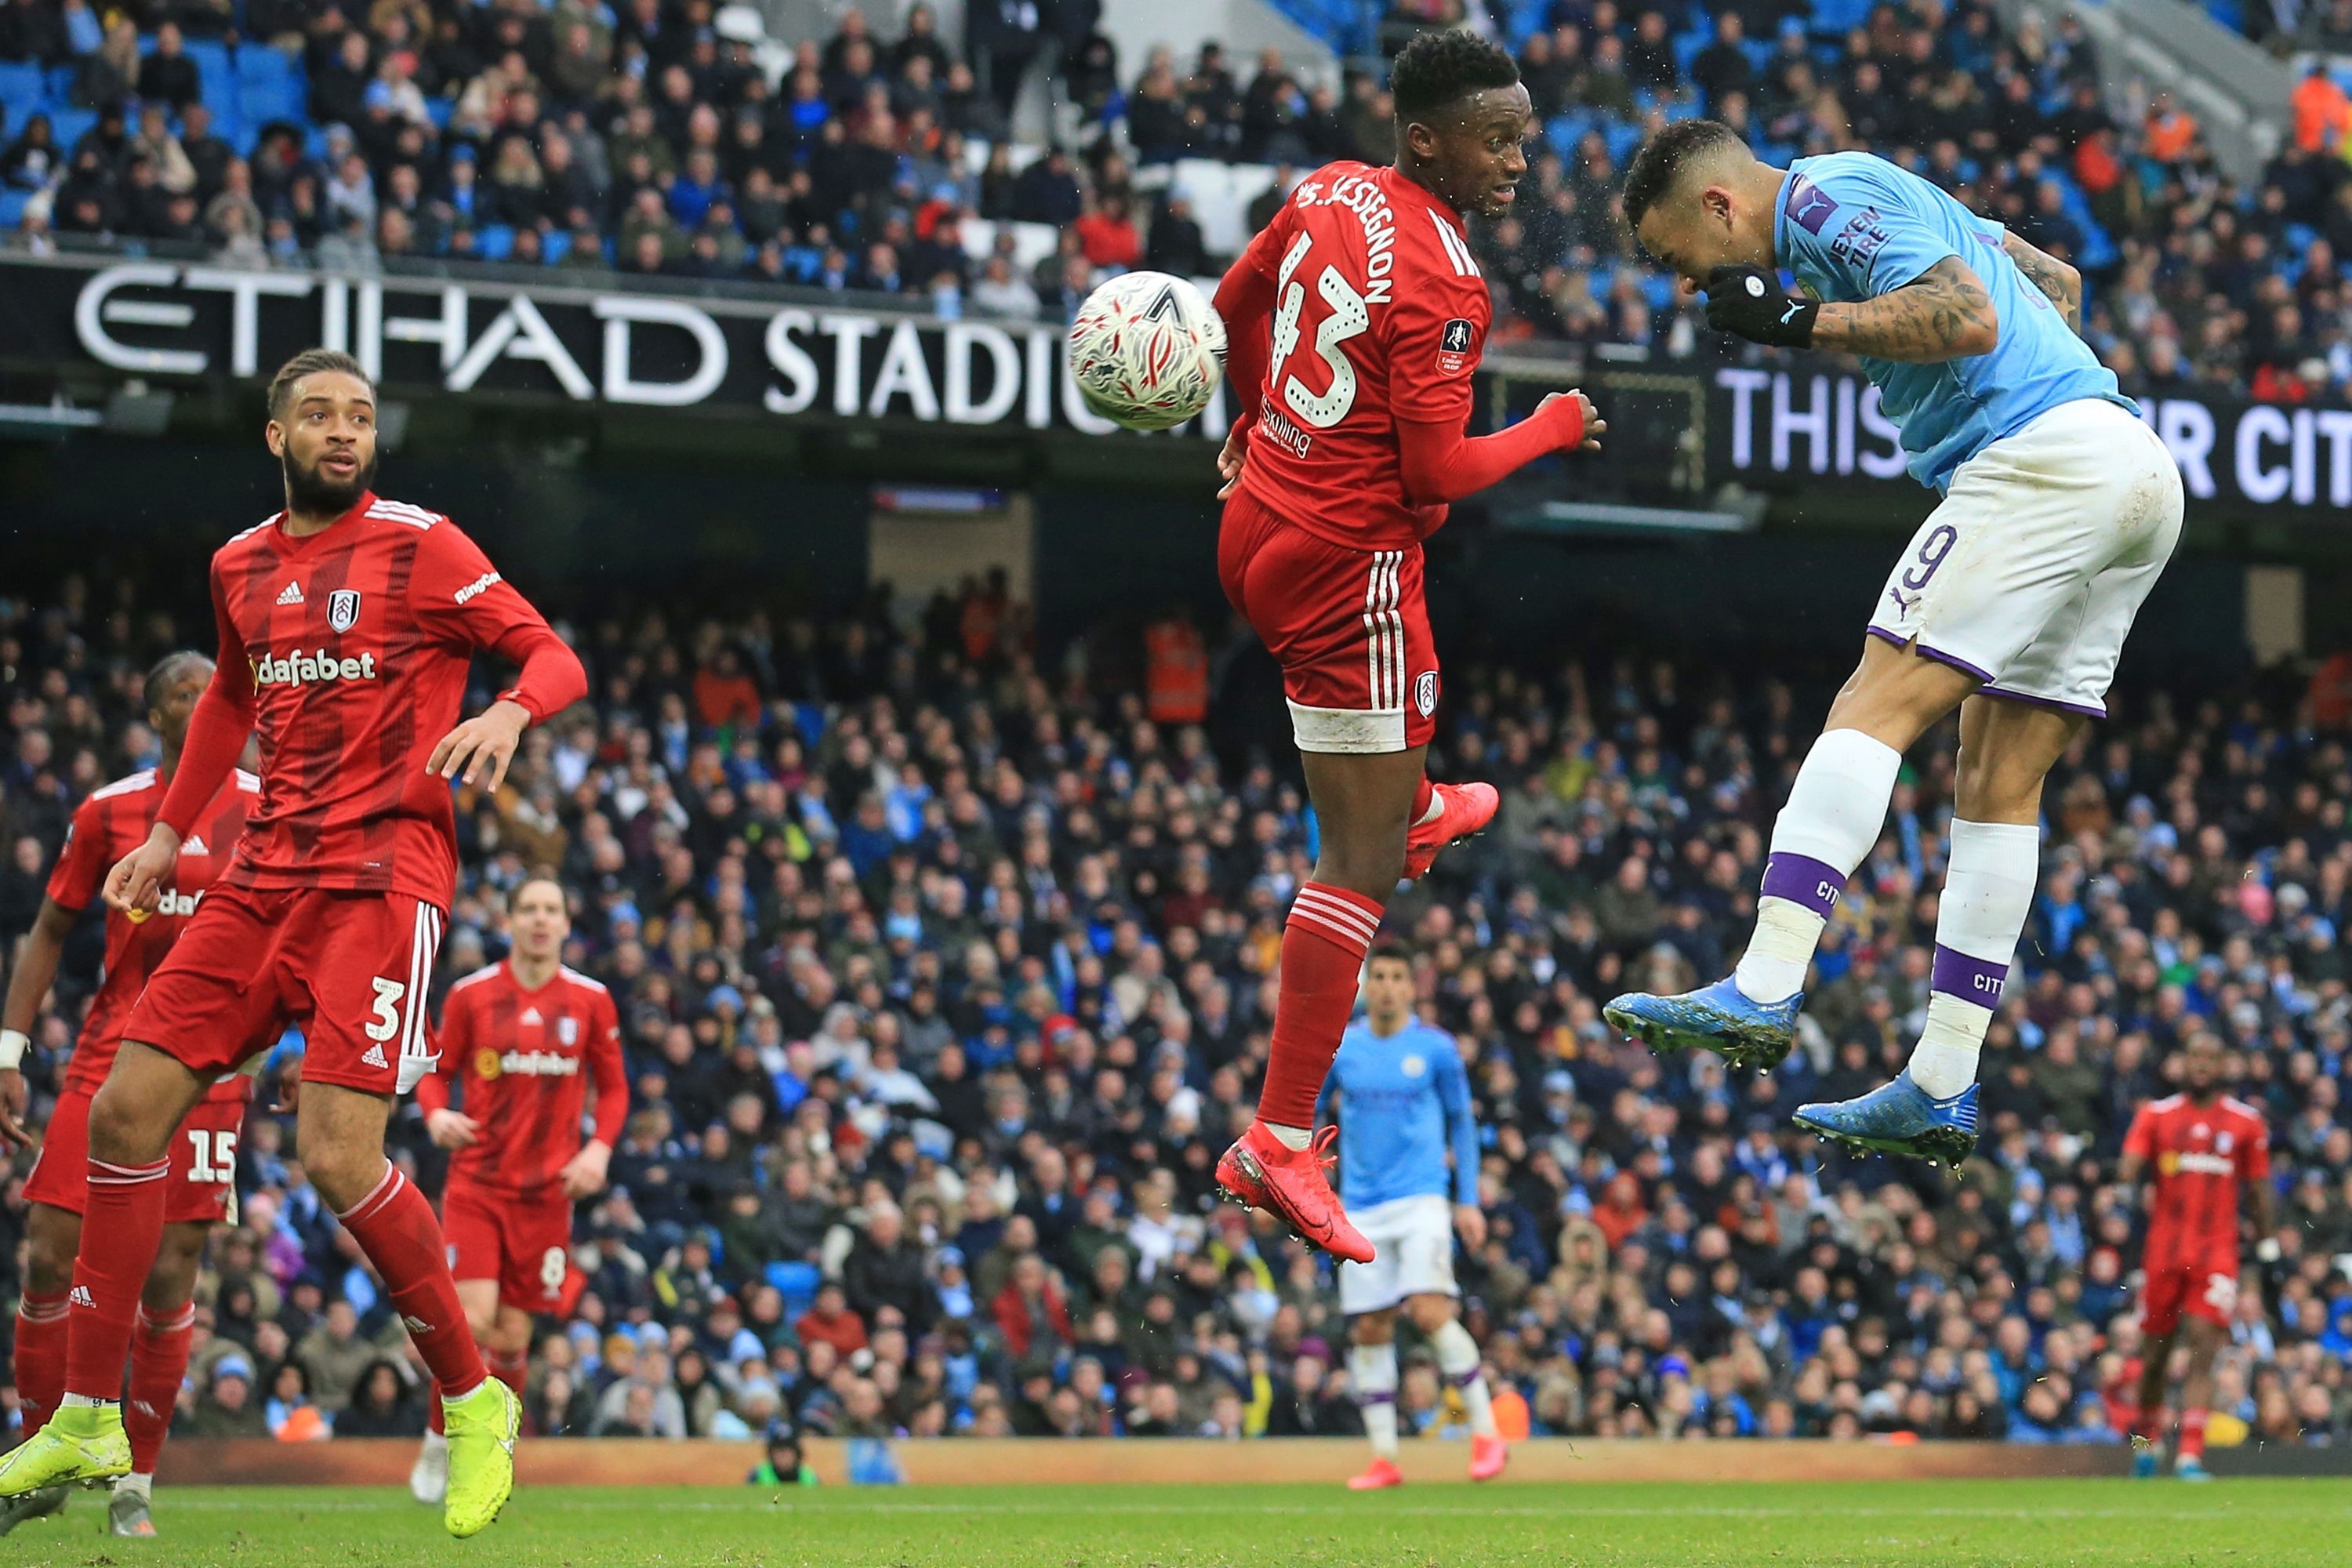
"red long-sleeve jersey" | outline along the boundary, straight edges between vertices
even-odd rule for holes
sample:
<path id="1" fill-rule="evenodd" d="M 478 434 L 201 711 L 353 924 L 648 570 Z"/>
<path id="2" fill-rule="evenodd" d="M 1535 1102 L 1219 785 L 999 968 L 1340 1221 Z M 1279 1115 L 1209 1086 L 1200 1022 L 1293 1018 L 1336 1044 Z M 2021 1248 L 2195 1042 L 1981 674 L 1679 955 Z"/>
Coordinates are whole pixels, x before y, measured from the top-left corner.
<path id="1" fill-rule="evenodd" d="M 233 538 L 214 555 L 210 581 L 219 637 L 218 670 L 199 703 L 160 818 L 185 838 L 198 812 L 214 795 L 250 731 L 258 731 L 261 801 L 224 879 L 233 887 L 312 888 L 409 895 L 446 909 L 454 893 L 457 851 L 450 788 L 425 769 L 434 747 L 457 722 L 473 653 L 485 648 L 521 666 L 519 683 L 506 693 L 541 721 L 587 693 L 580 661 L 475 544 L 443 515 L 369 494 L 327 529 L 299 539 L 284 532 L 282 514 Z"/>
<path id="2" fill-rule="evenodd" d="M 587 1088 L 594 1087 L 595 1138 L 610 1146 L 617 1142 L 628 1110 L 617 1010 L 605 985 L 564 966 L 539 990 L 524 989 L 509 962 L 500 961 L 457 982 L 448 994 L 439 1029 L 440 1066 L 417 1084 L 415 1099 L 426 1114 L 450 1106 L 455 1087 L 458 1109 L 480 1124 L 478 1140 L 454 1155 L 449 1179 L 518 1198 L 543 1194 L 583 1146 L 583 1118 Z"/>

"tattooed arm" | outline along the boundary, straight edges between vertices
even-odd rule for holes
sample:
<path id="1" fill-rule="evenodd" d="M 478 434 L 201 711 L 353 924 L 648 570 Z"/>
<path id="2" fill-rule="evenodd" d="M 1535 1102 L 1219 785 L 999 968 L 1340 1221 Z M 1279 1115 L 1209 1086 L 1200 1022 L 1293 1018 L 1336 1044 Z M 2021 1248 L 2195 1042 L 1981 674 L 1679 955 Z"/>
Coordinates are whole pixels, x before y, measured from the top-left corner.
<path id="1" fill-rule="evenodd" d="M 2049 299 L 2073 331 L 2081 331 L 2082 279 L 2078 269 L 2042 251 L 2011 233 L 2004 232 L 2002 247 L 2020 270 Z"/>
<path id="2" fill-rule="evenodd" d="M 1980 279 L 1957 258 L 1947 256 L 1905 287 L 1858 303 L 1822 304 L 1813 327 L 1812 346 L 1907 363 L 1933 363 L 1989 353 L 1998 343 L 1999 316 Z"/>

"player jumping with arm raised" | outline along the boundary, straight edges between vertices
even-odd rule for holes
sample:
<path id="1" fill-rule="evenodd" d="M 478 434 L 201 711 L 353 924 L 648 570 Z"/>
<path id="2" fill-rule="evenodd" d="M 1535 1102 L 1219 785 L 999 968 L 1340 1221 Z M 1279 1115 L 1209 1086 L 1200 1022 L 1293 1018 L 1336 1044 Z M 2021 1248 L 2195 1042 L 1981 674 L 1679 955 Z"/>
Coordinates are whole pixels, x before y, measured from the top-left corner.
<path id="1" fill-rule="evenodd" d="M 459 1300 L 490 1373 L 520 1395 L 526 1377 L 534 1314 L 566 1314 L 582 1281 L 570 1258 L 574 1203 L 601 1190 L 628 1109 L 617 1009 L 606 986 L 561 963 L 571 929 L 564 889 L 543 873 L 519 882 L 509 894 L 509 956 L 456 983 L 446 997 L 439 1032 L 440 1065 L 416 1086 L 416 1100 L 435 1143 L 454 1152 L 440 1212 Z M 448 1450 L 436 1392 L 432 1423 L 411 1476 L 411 1490 L 422 1503 L 443 1503 L 448 1478 Z M 595 1091 L 595 1136 L 583 1142 L 583 1108 L 590 1085 Z"/>
<path id="2" fill-rule="evenodd" d="M 1876 600 L 1860 664 L 1840 692 L 1774 826 L 1753 937 L 1733 976 L 1684 996 L 1620 995 L 1605 1010 L 1611 1023 L 1656 1049 L 1704 1048 L 1767 1069 L 1787 1056 L 1814 945 L 1850 875 L 1878 840 L 1902 754 L 1934 722 L 1960 709 L 1957 801 L 1924 1036 L 1894 1083 L 1848 1102 L 1801 1106 L 1798 1123 L 1850 1146 L 1958 1162 L 1975 1145 L 1978 1058 L 2038 880 L 2042 778 L 2091 717 L 2100 717 L 2126 635 L 2179 540 L 2183 506 L 2181 479 L 2166 449 L 2070 323 L 2080 307 L 2077 274 L 1895 164 L 1853 151 L 1769 167 L 1727 126 L 1694 120 L 1664 130 L 1639 151 L 1625 179 L 1625 216 L 1649 253 L 1706 295 L 1710 324 L 1761 343 L 1858 354 L 1920 480 L 1942 497 Z M 1791 270 L 1811 298 L 1785 293 L 1780 268 Z"/>
<path id="3" fill-rule="evenodd" d="M 2202 1033 L 2190 1037 L 2181 1054 L 2183 1092 L 2142 1105 L 2126 1133 L 2117 1179 L 2136 1194 L 2143 1178 L 2153 1178 L 2143 1262 L 2142 1306 L 2143 1363 L 2138 1392 L 2136 1473 L 2144 1479 L 2157 1475 L 2172 1350 L 2186 1321 L 2186 1353 L 2175 1474 L 2185 1480 L 2207 1479 L 2202 1459 L 2215 1354 L 2227 1341 L 2239 1283 L 2241 1205 L 2250 1199 L 2262 1255 L 2277 1257 L 2275 1195 L 2270 1184 L 2268 1131 L 2259 1110 L 2221 1091 L 2225 1052 L 2216 1037 Z"/>
<path id="4" fill-rule="evenodd" d="M 305 1173 L 383 1279 L 385 1295 L 447 1397 L 452 1468 L 444 1523 L 453 1535 L 473 1535 L 494 1519 L 511 1490 L 519 1401 L 486 1371 L 459 1304 L 433 1210 L 382 1149 L 391 1105 L 434 1065 L 426 994 L 457 867 L 451 778 L 499 782 L 524 730 L 586 694 L 581 662 L 470 541 L 438 513 L 375 497 L 375 390 L 357 363 L 340 352 L 310 349 L 282 366 L 269 387 L 265 439 L 285 475 L 286 510 L 224 544 L 211 565 L 220 668 L 194 710 L 182 759 L 149 838 L 110 873 L 103 893 L 110 908 L 150 913 L 249 734 L 259 735 L 262 794 L 235 857 L 140 996 L 123 1030 L 125 1043 L 89 1109 L 89 1196 L 71 1289 L 62 1406 L 0 1464 L 0 1497 L 121 1476 L 131 1468 L 121 1408 L 124 1359 L 165 1219 L 171 1140 L 209 1084 L 291 1023 L 305 1036 L 296 1141 Z M 520 665 L 520 680 L 480 715 L 457 722 L 472 661 L 482 649 Z"/>
<path id="5" fill-rule="evenodd" d="M 1372 1253 L 1337 1202 L 1308 1138 L 1316 1098 L 1354 1005 L 1358 973 L 1397 882 L 1424 873 L 1442 847 L 1483 828 L 1498 804 L 1491 785 L 1432 785 L 1423 769 L 1440 685 L 1423 597 L 1422 541 L 1444 522 L 1447 507 L 1549 452 L 1593 445 L 1603 426 L 1580 392 L 1550 395 L 1528 420 L 1483 438 L 1464 436 L 1491 310 L 1486 284 L 1466 240 L 1466 216 L 1509 212 L 1532 113 L 1511 56 L 1474 33 L 1424 33 L 1397 56 L 1391 73 L 1398 141 L 1394 168 L 1337 162 L 1305 178 L 1221 283 L 1215 303 L 1229 330 L 1228 376 L 1241 406 L 1219 465 L 1226 482 L 1218 563 L 1224 591 L 1279 661 L 1321 838 L 1313 879 L 1298 891 L 1285 930 L 1272 1047 L 1255 1121 L 1218 1163 L 1218 1181 L 1240 1203 L 1277 1212 L 1313 1245 L 1360 1262 Z"/>
<path id="6" fill-rule="evenodd" d="M 1337 1111 L 1341 1189 L 1352 1219 L 1378 1252 L 1370 1262 L 1345 1261 L 1338 1270 L 1341 1309 L 1351 1321 L 1350 1376 L 1375 1457 L 1370 1468 L 1349 1482 L 1351 1490 L 1379 1489 L 1402 1484 L 1396 1464 L 1398 1367 L 1392 1338 L 1400 1305 L 1436 1353 L 1440 1373 L 1462 1394 L 1473 1427 L 1469 1475 L 1480 1481 L 1501 1474 L 1508 1453 L 1496 1429 L 1478 1346 L 1459 1321 L 1453 1264 L 1455 1232 L 1474 1249 L 1485 1240 L 1485 1216 L 1478 1206 L 1479 1144 L 1465 1068 L 1453 1037 L 1413 1017 L 1414 980 L 1404 952 L 1385 946 L 1372 952 L 1364 973 L 1365 1019 L 1347 1028 L 1318 1109 Z"/>
<path id="7" fill-rule="evenodd" d="M 142 918 L 108 909 L 103 980 L 90 1005 L 25 1191 L 27 1272 L 16 1321 L 15 1374 L 24 1430 L 34 1430 L 57 1410 L 63 1391 L 68 1293 L 89 1194 L 88 1129 L 92 1098 L 108 1075 L 133 1004 L 229 859 L 258 798 L 259 780 L 239 769 L 224 781 L 200 814 L 154 912 Z M 195 1281 L 209 1229 L 231 1212 L 237 1143 L 249 1094 L 250 1079 L 232 1072 L 213 1083 L 171 1138 L 161 1244 L 142 1291 L 131 1342 L 125 1426 L 131 1468 L 113 1487 L 107 1528 L 118 1536 L 152 1537 L 152 1475 L 190 1360 Z M 67 936 L 79 916 L 99 901 L 104 878 L 117 861 L 146 840 L 178 766 L 192 714 L 215 668 L 203 654 L 181 651 L 160 660 L 146 679 L 147 715 L 163 746 L 160 765 L 100 787 L 81 802 L 0 1011 L 0 1133 L 21 1144 L 26 1093 L 20 1064 L 42 998 L 55 978 Z M 64 1507 L 68 1490 L 59 1486 L 19 1496 L 0 1506 L 0 1534 Z"/>

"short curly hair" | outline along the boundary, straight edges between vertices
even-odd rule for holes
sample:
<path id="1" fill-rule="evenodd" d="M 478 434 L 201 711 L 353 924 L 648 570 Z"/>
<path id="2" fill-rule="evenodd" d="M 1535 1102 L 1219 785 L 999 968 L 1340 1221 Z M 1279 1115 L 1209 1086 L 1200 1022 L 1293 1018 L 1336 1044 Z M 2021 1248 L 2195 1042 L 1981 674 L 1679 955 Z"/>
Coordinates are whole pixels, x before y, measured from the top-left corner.
<path id="1" fill-rule="evenodd" d="M 1685 169 L 1728 147 L 1746 148 L 1746 144 L 1729 126 L 1710 120 L 1692 119 L 1673 124 L 1653 136 L 1638 149 L 1625 174 L 1622 195 L 1624 222 L 1637 231 L 1647 212 L 1674 188 Z"/>
<path id="2" fill-rule="evenodd" d="M 1517 85 L 1520 79 L 1517 64 L 1508 51 L 1465 27 L 1423 33 L 1411 40 L 1391 63 L 1391 88 L 1396 116 L 1400 126 L 1444 110 L 1471 92 Z"/>
<path id="3" fill-rule="evenodd" d="M 323 373 L 336 373 L 352 375 L 367 384 L 372 395 L 375 385 L 357 359 L 342 351 L 316 347 L 300 351 L 282 365 L 273 377 L 267 394 L 267 405 L 271 419 L 283 419 L 296 386 L 305 376 Z"/>

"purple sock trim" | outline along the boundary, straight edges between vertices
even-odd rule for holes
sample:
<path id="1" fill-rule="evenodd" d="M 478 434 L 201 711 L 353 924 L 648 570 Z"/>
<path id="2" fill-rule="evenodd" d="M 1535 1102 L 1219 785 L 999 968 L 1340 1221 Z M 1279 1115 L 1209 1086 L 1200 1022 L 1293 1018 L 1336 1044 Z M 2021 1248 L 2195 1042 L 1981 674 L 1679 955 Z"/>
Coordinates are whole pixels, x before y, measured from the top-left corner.
<path id="1" fill-rule="evenodd" d="M 1459 1388 L 1466 1388 L 1478 1380 L 1481 1374 L 1481 1368 L 1474 1367 L 1459 1374 L 1450 1376 L 1447 1380 L 1453 1386 Z"/>
<path id="2" fill-rule="evenodd" d="M 1357 1402 L 1360 1405 L 1391 1405 L 1395 1403 L 1396 1395 L 1393 1391 L 1382 1392 L 1360 1392 L 1357 1396 Z"/>
<path id="3" fill-rule="evenodd" d="M 1825 861 L 1790 852 L 1770 853 L 1760 886 L 1760 896 L 1780 898 L 1803 905 L 1826 919 L 1835 909 L 1849 876 Z"/>
<path id="4" fill-rule="evenodd" d="M 1931 989 L 1988 1009 L 1998 1007 L 2010 965 L 1986 961 L 1940 944 L 1937 945 L 1931 976 Z"/>

